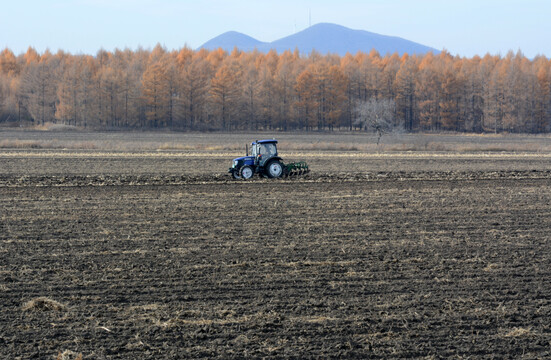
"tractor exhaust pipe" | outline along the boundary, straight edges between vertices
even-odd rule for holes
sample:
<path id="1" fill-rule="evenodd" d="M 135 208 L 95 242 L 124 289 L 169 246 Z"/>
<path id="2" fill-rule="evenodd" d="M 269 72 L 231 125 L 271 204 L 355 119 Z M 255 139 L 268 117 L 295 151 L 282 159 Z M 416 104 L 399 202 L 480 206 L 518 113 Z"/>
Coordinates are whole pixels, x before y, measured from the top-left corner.
<path id="1" fill-rule="evenodd" d="M 250 156 L 248 154 L 248 145 L 247 144 L 245 145 L 246 149 L 246 156 Z"/>

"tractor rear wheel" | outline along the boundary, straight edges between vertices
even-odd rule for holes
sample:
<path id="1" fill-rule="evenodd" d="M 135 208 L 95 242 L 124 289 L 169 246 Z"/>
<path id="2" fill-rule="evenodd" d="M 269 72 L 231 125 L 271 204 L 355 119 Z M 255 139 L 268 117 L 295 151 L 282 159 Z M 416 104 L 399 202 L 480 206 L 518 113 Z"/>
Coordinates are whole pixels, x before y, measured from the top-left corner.
<path id="1" fill-rule="evenodd" d="M 245 166 L 242 166 L 239 172 L 240 177 L 243 179 L 247 180 L 252 178 L 254 174 L 254 173 L 253 169 L 249 166 L 247 165 L 243 165 Z"/>
<path id="2" fill-rule="evenodd" d="M 282 176 L 283 172 L 283 167 L 281 163 L 277 160 L 272 160 L 267 164 L 266 171 L 268 177 L 273 178 L 277 178 Z"/>

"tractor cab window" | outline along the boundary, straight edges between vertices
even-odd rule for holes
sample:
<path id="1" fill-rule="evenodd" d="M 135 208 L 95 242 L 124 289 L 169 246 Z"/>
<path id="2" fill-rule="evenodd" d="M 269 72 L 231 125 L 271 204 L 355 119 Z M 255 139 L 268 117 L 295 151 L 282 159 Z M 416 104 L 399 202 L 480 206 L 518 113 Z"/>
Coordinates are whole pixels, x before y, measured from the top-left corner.
<path id="1" fill-rule="evenodd" d="M 274 143 L 262 143 L 264 144 L 260 144 L 260 146 L 259 153 L 264 157 L 269 158 L 277 155 L 277 152 L 276 147 Z"/>

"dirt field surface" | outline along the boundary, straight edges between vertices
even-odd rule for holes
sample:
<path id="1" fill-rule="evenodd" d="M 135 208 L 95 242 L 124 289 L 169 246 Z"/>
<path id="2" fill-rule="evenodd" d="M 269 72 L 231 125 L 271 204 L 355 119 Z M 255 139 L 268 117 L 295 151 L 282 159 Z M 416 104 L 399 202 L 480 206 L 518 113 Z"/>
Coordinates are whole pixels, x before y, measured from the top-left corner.
<path id="1" fill-rule="evenodd" d="M 61 149 L 25 149 L 19 147 L 0 149 L 0 359 L 29 359 L 81 358 L 88 359 L 257 358 L 551 358 L 551 159 L 547 152 L 381 152 L 304 149 L 280 150 L 285 159 L 309 161 L 313 172 L 301 179 L 237 181 L 226 174 L 231 158 L 241 154 L 235 149 Z"/>

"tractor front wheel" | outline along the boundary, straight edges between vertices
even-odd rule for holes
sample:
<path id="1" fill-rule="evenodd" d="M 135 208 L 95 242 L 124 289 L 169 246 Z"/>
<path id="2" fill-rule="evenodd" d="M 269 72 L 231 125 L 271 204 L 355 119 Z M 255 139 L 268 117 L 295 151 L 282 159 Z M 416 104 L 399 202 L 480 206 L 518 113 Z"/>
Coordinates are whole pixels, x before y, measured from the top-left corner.
<path id="1" fill-rule="evenodd" d="M 269 178 L 277 178 L 282 176 L 283 172 L 283 167 L 281 163 L 277 160 L 272 160 L 274 161 L 269 162 L 266 168 L 267 170 L 266 172 Z"/>
<path id="2" fill-rule="evenodd" d="M 240 179 L 239 171 L 233 171 L 232 173 L 232 177 L 235 179 Z"/>
<path id="3" fill-rule="evenodd" d="M 239 172 L 241 178 L 247 180 L 252 178 L 254 174 L 254 172 L 252 168 L 250 166 L 246 165 L 242 167 Z"/>

